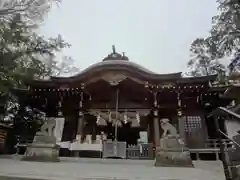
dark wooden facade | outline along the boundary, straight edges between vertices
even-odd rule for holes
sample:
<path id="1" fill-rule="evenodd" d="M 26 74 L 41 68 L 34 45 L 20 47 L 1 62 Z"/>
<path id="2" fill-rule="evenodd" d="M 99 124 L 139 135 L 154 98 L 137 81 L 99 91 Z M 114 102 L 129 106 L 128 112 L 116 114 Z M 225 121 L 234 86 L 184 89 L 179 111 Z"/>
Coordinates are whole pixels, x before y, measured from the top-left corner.
<path id="1" fill-rule="evenodd" d="M 87 133 L 93 134 L 93 138 L 102 131 L 106 131 L 113 136 L 116 129 L 109 122 L 104 127 L 96 124 L 97 119 L 96 114 L 101 113 L 106 115 L 107 112 L 112 112 L 114 118 L 120 119 L 125 114 L 138 113 L 140 117 L 139 127 L 132 127 L 130 122 L 125 123 L 121 122 L 122 126 L 118 128 L 117 139 L 120 141 L 127 141 L 128 144 L 135 144 L 138 135 L 135 133 L 143 130 L 148 132 L 148 141 L 154 144 L 154 146 L 159 146 L 159 142 L 162 132 L 159 121 L 162 118 L 168 118 L 173 125 L 177 128 L 179 133 L 190 148 L 204 148 L 207 140 L 215 138 L 213 121 L 207 118 L 207 114 L 220 105 L 224 105 L 229 102 L 220 98 L 220 95 L 224 92 L 226 88 L 214 87 L 212 85 L 217 76 L 183 78 L 180 73 L 164 74 L 158 74 L 150 71 L 128 60 L 126 56 L 114 52 L 110 54 L 103 61 L 93 65 L 74 76 L 70 77 L 53 77 L 49 80 L 35 81 L 29 83 L 29 96 L 27 103 L 34 107 L 46 112 L 47 116 L 52 117 L 65 117 L 65 123 L 62 137 L 62 141 L 71 141 L 75 140 L 78 134 L 83 135 Z"/>

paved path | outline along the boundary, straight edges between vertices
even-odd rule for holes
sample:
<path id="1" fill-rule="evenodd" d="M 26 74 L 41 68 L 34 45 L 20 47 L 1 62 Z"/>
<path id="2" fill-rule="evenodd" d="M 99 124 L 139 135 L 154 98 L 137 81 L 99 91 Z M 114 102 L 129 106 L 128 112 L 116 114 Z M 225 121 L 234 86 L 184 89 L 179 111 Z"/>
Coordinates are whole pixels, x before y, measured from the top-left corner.
<path id="1" fill-rule="evenodd" d="M 196 162 L 196 168 L 174 168 L 154 167 L 151 161 L 127 160 L 120 160 L 84 159 L 73 159 L 65 158 L 59 163 L 52 163 L 30 162 L 20 161 L 16 159 L 0 159 L 0 176 L 4 176 L 17 177 L 42 179 L 57 180 L 107 180 L 111 179 L 120 180 L 204 180 L 224 180 L 223 172 L 221 168 L 217 162 L 207 163 L 200 162 Z"/>

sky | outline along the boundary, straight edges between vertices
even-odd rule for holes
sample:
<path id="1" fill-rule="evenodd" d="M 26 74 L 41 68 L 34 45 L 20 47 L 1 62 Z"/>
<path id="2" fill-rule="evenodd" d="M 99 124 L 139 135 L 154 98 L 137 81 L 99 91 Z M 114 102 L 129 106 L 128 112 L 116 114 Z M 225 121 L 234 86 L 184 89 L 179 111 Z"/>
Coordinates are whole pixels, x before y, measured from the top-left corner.
<path id="1" fill-rule="evenodd" d="M 116 51 L 120 53 L 125 52 L 129 60 L 139 64 L 159 74 L 179 72 L 185 72 L 187 69 L 187 62 L 190 57 L 189 48 L 194 39 L 207 36 L 211 27 L 211 19 L 217 12 L 217 5 L 214 0 L 62 0 L 63 2 L 57 7 L 54 6 L 39 31 L 46 37 L 61 35 L 67 42 L 71 44 L 70 48 L 64 50 L 61 55 L 71 56 L 75 61 L 75 66 L 82 70 L 95 63 L 99 62 L 112 51 L 112 45 L 115 45 Z"/>

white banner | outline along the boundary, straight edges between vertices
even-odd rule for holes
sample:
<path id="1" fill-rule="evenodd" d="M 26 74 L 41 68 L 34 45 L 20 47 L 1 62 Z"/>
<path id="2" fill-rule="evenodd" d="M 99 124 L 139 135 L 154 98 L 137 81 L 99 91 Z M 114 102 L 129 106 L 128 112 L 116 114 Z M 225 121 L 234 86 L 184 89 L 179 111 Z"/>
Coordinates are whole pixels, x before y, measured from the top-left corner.
<path id="1" fill-rule="evenodd" d="M 57 117 L 59 118 L 55 118 L 56 122 L 56 125 L 54 131 L 54 136 L 56 137 L 56 141 L 59 142 L 61 142 L 62 138 L 63 131 L 65 120 L 63 117 Z"/>

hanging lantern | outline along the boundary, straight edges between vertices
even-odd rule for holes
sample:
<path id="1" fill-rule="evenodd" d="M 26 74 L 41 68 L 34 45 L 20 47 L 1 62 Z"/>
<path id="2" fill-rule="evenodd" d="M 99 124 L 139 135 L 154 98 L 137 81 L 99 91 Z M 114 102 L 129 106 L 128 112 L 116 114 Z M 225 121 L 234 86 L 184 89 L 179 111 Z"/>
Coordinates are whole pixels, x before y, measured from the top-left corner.
<path id="1" fill-rule="evenodd" d="M 83 92 L 81 92 L 80 97 L 81 98 L 79 102 L 79 107 L 82 108 L 83 106 Z"/>
<path id="2" fill-rule="evenodd" d="M 82 108 L 83 106 L 83 104 L 81 100 L 79 103 L 79 107 Z"/>
<path id="3" fill-rule="evenodd" d="M 139 127 L 140 126 L 139 122 L 140 124 L 140 118 L 139 113 L 136 113 L 135 119 L 134 117 L 132 120 L 131 126 L 134 127 Z"/>
<path id="4" fill-rule="evenodd" d="M 107 124 L 105 120 L 100 116 L 100 112 L 97 116 L 97 122 L 96 120 L 97 125 L 104 126 L 108 125 Z"/>
<path id="5" fill-rule="evenodd" d="M 100 113 L 97 114 L 97 120 L 96 122 L 98 125 L 100 120 L 101 116 L 100 118 Z"/>
<path id="6" fill-rule="evenodd" d="M 181 110 L 177 110 L 179 111 L 177 113 L 180 118 L 183 114 Z"/>
<path id="7" fill-rule="evenodd" d="M 121 127 L 122 126 L 122 122 L 118 120 L 114 120 L 112 124 L 113 127 L 117 125 L 117 127 Z"/>
<path id="8" fill-rule="evenodd" d="M 58 103 L 59 108 L 60 107 L 62 107 L 62 102 L 60 100 Z"/>
<path id="9" fill-rule="evenodd" d="M 146 81 L 144 87 L 147 88 L 149 87 L 149 83 L 147 82 Z"/>
<path id="10" fill-rule="evenodd" d="M 178 98 L 177 96 L 178 102 L 178 107 L 181 107 L 181 104 L 180 93 L 178 93 Z"/>
<path id="11" fill-rule="evenodd" d="M 62 116 L 63 115 L 61 111 L 58 111 L 58 116 Z"/>
<path id="12" fill-rule="evenodd" d="M 124 118 L 124 123 L 127 124 L 128 122 L 128 117 L 126 112 L 125 111 Z"/>
<path id="13" fill-rule="evenodd" d="M 63 115 L 61 111 L 62 103 L 60 100 L 58 103 L 59 110 L 58 108 L 58 116 L 62 116 Z"/>
<path id="14" fill-rule="evenodd" d="M 122 126 L 122 122 L 118 119 L 120 118 L 119 115 L 120 114 L 117 114 L 118 112 L 117 111 L 113 119 L 111 117 L 112 126 L 122 127 L 120 126 Z M 110 113 L 111 113 L 111 112 L 110 111 Z M 115 112 L 114 111 L 114 113 L 115 113 Z"/>
<path id="15" fill-rule="evenodd" d="M 79 111 L 78 115 L 81 116 L 83 116 L 83 112 L 81 111 Z"/>
<path id="16" fill-rule="evenodd" d="M 111 111 L 109 111 L 108 114 L 108 122 L 112 123 L 110 122 L 112 122 L 112 117 L 111 119 L 112 115 L 111 117 Z"/>
<path id="17" fill-rule="evenodd" d="M 122 125 L 121 121 L 117 120 L 116 119 L 116 123 L 118 127 L 121 127 Z"/>
<path id="18" fill-rule="evenodd" d="M 154 107 L 157 107 L 157 103 L 158 105 L 157 100 L 157 93 L 154 93 Z"/>
<path id="19" fill-rule="evenodd" d="M 133 127 L 139 127 L 139 124 L 137 120 L 135 119 L 133 119 L 131 125 Z"/>
<path id="20" fill-rule="evenodd" d="M 136 114 L 136 119 L 139 124 L 140 122 L 140 116 L 138 112 Z"/>

